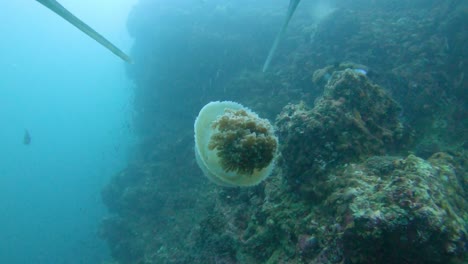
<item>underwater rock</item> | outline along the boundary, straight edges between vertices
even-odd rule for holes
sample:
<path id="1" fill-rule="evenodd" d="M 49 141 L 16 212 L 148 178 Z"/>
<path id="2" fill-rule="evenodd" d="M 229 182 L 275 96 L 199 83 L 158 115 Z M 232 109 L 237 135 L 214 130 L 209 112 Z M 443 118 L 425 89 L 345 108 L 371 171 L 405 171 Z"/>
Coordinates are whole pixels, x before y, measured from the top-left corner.
<path id="1" fill-rule="evenodd" d="M 466 188 L 463 182 L 467 180 L 466 171 L 458 167 L 453 157 L 444 153 L 437 153 L 427 160 L 411 155 L 405 158 L 375 156 L 359 164 L 352 164 L 330 179 L 328 188 L 335 190 L 327 199 L 325 204 L 334 209 L 338 221 L 342 227 L 341 233 L 344 256 L 353 263 L 452 263 L 448 260 L 461 259 L 467 252 L 467 236 L 468 204 L 466 200 Z"/>
<path id="2" fill-rule="evenodd" d="M 468 136 L 466 132 L 467 122 L 467 73 L 466 69 L 468 54 L 466 42 L 468 36 L 466 28 L 467 1 L 442 1 L 422 0 L 418 1 L 337 1 L 338 9 L 323 20 L 317 27 L 310 42 L 304 42 L 295 51 L 295 56 L 313 63 L 316 69 L 340 61 L 353 61 L 367 65 L 377 74 L 370 79 L 391 91 L 392 96 L 402 106 L 406 125 L 413 130 L 415 144 L 429 135 L 437 134 L 444 150 L 448 149 L 444 146 L 455 147 L 467 141 Z M 433 119 L 443 119 L 447 124 L 446 129 L 438 131 L 433 128 Z M 289 32 L 293 34 L 295 27 L 290 27 Z M 301 36 L 298 30 L 297 37 Z"/>
<path id="3" fill-rule="evenodd" d="M 111 180 L 102 191 L 102 199 L 111 214 L 102 221 L 99 230 L 99 234 L 102 239 L 106 240 L 113 258 L 120 263 L 125 264 L 141 263 L 143 259 L 149 263 L 167 263 L 168 254 L 176 254 L 180 258 L 191 258 L 190 253 L 181 242 L 197 225 L 201 218 L 205 217 L 213 200 L 213 195 L 198 171 L 197 166 L 193 158 L 193 150 L 190 143 L 193 139 L 192 132 L 187 137 L 187 141 L 183 140 L 179 142 L 162 142 L 158 150 L 165 149 L 165 144 L 169 145 L 173 152 L 164 151 L 164 155 L 152 157 L 150 162 L 146 158 L 140 162 L 132 162 L 125 169 L 113 176 Z M 184 166 L 177 164 L 179 160 Z M 187 164 L 187 160 L 194 161 Z"/>
<path id="4" fill-rule="evenodd" d="M 133 165 L 126 168 L 114 176 L 111 181 L 101 192 L 101 196 L 103 201 L 111 213 L 118 213 L 123 216 L 134 214 L 145 214 L 157 216 L 161 210 L 167 198 L 163 196 L 161 192 L 153 186 L 158 183 L 150 174 L 151 168 Z"/>
<path id="5" fill-rule="evenodd" d="M 318 239 L 314 236 L 304 235 L 300 235 L 298 239 L 298 249 L 301 254 L 305 256 L 310 255 L 319 248 L 319 244 Z"/>
<path id="6" fill-rule="evenodd" d="M 237 186 L 247 186 L 256 185 L 270 175 L 274 165 L 274 161 L 277 154 L 278 140 L 274 134 L 273 128 L 268 120 L 259 118 L 258 115 L 238 103 L 225 101 L 223 102 L 212 102 L 203 107 L 198 116 L 195 122 L 195 151 L 197 163 L 207 177 L 212 181 L 220 185 L 232 187 Z"/>
<path id="7" fill-rule="evenodd" d="M 338 64 L 330 65 L 326 67 L 314 71 L 312 78 L 313 83 L 319 86 L 325 86 L 326 84 L 330 79 L 334 71 L 342 71 L 348 69 L 350 69 L 357 73 L 368 75 L 369 71 L 370 71 L 368 67 L 364 65 L 351 62 L 344 62 Z"/>
<path id="8" fill-rule="evenodd" d="M 411 155 L 405 158 L 390 156 L 373 156 L 363 161 L 331 170 L 322 186 L 327 197 L 319 203 L 312 203 L 307 199 L 300 199 L 283 184 L 280 176 L 276 175 L 264 184 L 249 189 L 225 189 L 218 193 L 217 202 L 210 216 L 202 221 L 202 227 L 195 232 L 198 238 L 196 246 L 197 250 L 226 252 L 239 263 L 354 263 L 458 263 L 466 254 L 467 236 L 465 224 L 467 220 L 466 184 L 468 175 L 466 171 L 466 156 L 454 157 L 444 153 L 439 153 L 426 160 Z M 229 244 L 229 249 L 224 248 L 223 240 Z"/>
<path id="9" fill-rule="evenodd" d="M 467 182 L 466 163 L 457 165 L 455 156 L 438 154 L 425 161 L 414 157 L 405 159 L 387 156 L 369 157 L 378 154 L 387 154 L 399 149 L 401 127 L 397 120 L 399 107 L 379 88 L 368 91 L 359 86 L 371 80 L 389 89 L 394 98 L 403 106 L 405 123 L 417 132 L 416 139 L 432 139 L 434 116 L 449 123 L 439 129 L 466 149 L 466 75 L 463 71 L 466 67 L 466 11 L 456 18 L 451 16 L 452 7 L 466 5 L 465 1 L 422 1 L 418 8 L 406 9 L 413 1 L 336 1 L 346 9 L 339 9 L 316 26 L 303 12 L 296 14 L 276 63 L 267 74 L 261 74 L 258 68 L 268 44 L 258 39 L 260 31 L 263 40 L 277 32 L 275 27 L 264 27 L 279 17 L 273 12 L 245 12 L 224 23 L 217 17 L 207 19 L 205 8 L 200 13 L 180 8 L 178 1 L 140 1 L 129 22 L 129 30 L 135 38 L 134 55 L 141 63 L 128 68 L 135 85 L 138 136 L 150 139 L 141 143 L 145 158 L 139 170 L 145 172 L 139 180 L 114 182 L 106 202 L 112 213 L 118 216 L 102 223 L 116 263 L 193 263 L 208 264 L 231 263 L 380 263 L 413 263 L 449 263 L 452 257 L 460 263 L 466 263 L 466 235 L 457 236 L 443 248 L 442 241 L 455 231 L 444 233 L 429 221 L 428 230 L 424 230 L 421 207 L 405 207 L 404 194 L 410 194 L 413 188 L 427 191 L 432 200 L 425 208 L 434 208 L 427 219 L 443 219 L 448 227 L 454 218 L 441 208 L 451 208 L 466 224 L 466 190 Z M 201 102 L 224 99 L 237 100 L 254 108 L 261 117 L 273 118 L 287 102 L 298 102 L 300 98 L 310 105 L 325 84 L 335 82 L 334 72 L 346 69 L 331 67 L 311 83 L 312 72 L 337 61 L 353 61 L 367 65 L 372 70 L 353 86 L 341 90 L 351 95 L 324 95 L 313 108 L 304 104 L 288 105 L 278 119 L 281 129 L 280 139 L 287 138 L 283 159 L 278 159 L 277 172 L 262 183 L 250 188 L 217 188 L 206 184 L 193 158 L 192 139 L 193 117 L 202 106 Z M 394 207 L 395 222 L 384 213 L 380 224 L 375 224 L 371 213 L 376 203 L 387 212 Z M 425 158 L 440 150 L 449 150 L 442 141 L 437 149 L 420 143 L 414 151 Z M 408 159 L 407 164 L 430 165 L 430 175 L 418 178 L 410 167 L 399 164 Z M 304 254 L 300 250 L 307 237 L 317 237 L 318 247 Z M 413 238 L 415 229 L 431 237 L 418 245 Z M 365 199 L 358 196 L 369 197 L 369 211 L 354 216 L 354 209 L 362 210 Z M 309 192 L 302 195 L 290 190 L 291 183 Z M 167 3 L 177 8 L 177 12 L 165 9 L 159 2 Z M 381 4 L 400 8 L 376 9 Z M 365 127 L 375 139 L 358 130 Z M 387 130 L 394 133 L 393 137 L 384 136 Z M 401 182 L 390 182 L 396 174 Z M 454 184 L 453 173 L 457 174 L 458 184 Z M 368 111 L 360 103 L 372 105 Z M 388 185 L 371 183 L 380 180 Z M 379 74 L 370 77 L 373 69 Z M 361 119 L 364 126 L 356 127 Z M 343 142 L 339 148 L 333 144 Z M 420 185 L 430 185 L 427 190 Z"/>
<path id="10" fill-rule="evenodd" d="M 303 103 L 295 105 L 290 104 L 286 106 L 276 120 L 277 131 L 282 144 L 280 149 L 286 170 L 286 176 L 290 178 L 292 183 L 302 185 L 307 181 L 325 173 L 330 167 L 350 161 L 354 161 L 377 154 L 381 154 L 396 149 L 402 134 L 402 125 L 398 119 L 400 109 L 397 103 L 379 86 L 371 83 L 367 76 L 350 69 L 334 72 L 326 86 L 322 97 L 316 101 L 314 108 L 310 109 Z"/>

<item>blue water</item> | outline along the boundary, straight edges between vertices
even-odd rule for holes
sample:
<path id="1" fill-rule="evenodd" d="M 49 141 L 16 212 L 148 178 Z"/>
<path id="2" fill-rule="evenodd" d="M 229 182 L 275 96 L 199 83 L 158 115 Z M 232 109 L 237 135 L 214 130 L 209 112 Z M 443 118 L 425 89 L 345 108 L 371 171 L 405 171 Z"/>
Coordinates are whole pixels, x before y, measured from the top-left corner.
<path id="1" fill-rule="evenodd" d="M 34 0 L 16 0 L 12 1 L 2 1 L 0 9 L 0 123 L 0 263 L 100 263 L 109 258 L 106 246 L 97 236 L 99 222 L 106 213 L 100 198 L 100 191 L 111 176 L 125 166 L 133 140 L 131 120 L 132 84 L 126 77 L 124 62 L 100 46 Z M 132 42 L 126 31 L 126 18 L 135 0 L 111 0 L 89 1 L 60 0 L 61 3 L 125 51 L 129 52 Z M 29 130 L 32 140 L 30 145 L 23 145 L 23 136 L 25 128 Z"/>

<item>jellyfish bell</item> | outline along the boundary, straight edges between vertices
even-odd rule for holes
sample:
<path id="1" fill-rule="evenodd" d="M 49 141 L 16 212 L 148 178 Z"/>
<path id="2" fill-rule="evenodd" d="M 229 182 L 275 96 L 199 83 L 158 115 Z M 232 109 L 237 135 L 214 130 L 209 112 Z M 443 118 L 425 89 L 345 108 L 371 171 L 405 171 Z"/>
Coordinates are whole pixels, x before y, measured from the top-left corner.
<path id="1" fill-rule="evenodd" d="M 262 119 L 255 113 L 238 103 L 227 101 L 218 101 L 209 103 L 202 108 L 195 122 L 194 128 L 195 132 L 195 152 L 196 160 L 206 177 L 216 184 L 229 187 L 244 186 L 252 186 L 258 184 L 270 175 L 273 169 L 278 149 L 278 140 L 274 133 L 273 127 L 268 120 Z"/>

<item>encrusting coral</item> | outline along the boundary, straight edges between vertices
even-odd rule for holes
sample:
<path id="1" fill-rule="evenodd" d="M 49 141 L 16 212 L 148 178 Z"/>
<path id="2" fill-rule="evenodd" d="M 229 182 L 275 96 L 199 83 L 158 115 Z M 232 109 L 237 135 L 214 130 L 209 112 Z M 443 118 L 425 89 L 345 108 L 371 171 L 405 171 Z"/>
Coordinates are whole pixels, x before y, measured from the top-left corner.
<path id="1" fill-rule="evenodd" d="M 212 102 L 203 107 L 195 122 L 195 148 L 197 163 L 209 179 L 218 184 L 226 186 L 249 186 L 258 184 L 270 174 L 273 168 L 275 158 L 277 154 L 278 142 L 271 125 L 268 120 L 259 118 L 257 114 L 237 103 L 224 101 L 226 102 Z"/>

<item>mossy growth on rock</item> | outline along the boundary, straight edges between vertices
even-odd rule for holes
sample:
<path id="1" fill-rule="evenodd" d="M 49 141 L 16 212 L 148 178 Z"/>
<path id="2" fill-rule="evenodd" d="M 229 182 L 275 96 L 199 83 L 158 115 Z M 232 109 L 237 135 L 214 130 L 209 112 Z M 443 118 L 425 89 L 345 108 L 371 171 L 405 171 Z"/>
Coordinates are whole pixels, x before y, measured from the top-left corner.
<path id="1" fill-rule="evenodd" d="M 242 174 L 252 174 L 255 169 L 260 170 L 268 166 L 274 158 L 277 146 L 277 140 L 270 132 L 270 124 L 264 120 L 258 120 L 243 109 L 235 111 L 227 108 L 224 115 L 220 117 L 213 123 L 212 128 L 218 131 L 211 137 L 208 147 L 211 150 L 216 149 L 221 162 L 221 165 L 225 171 L 233 171 Z"/>

